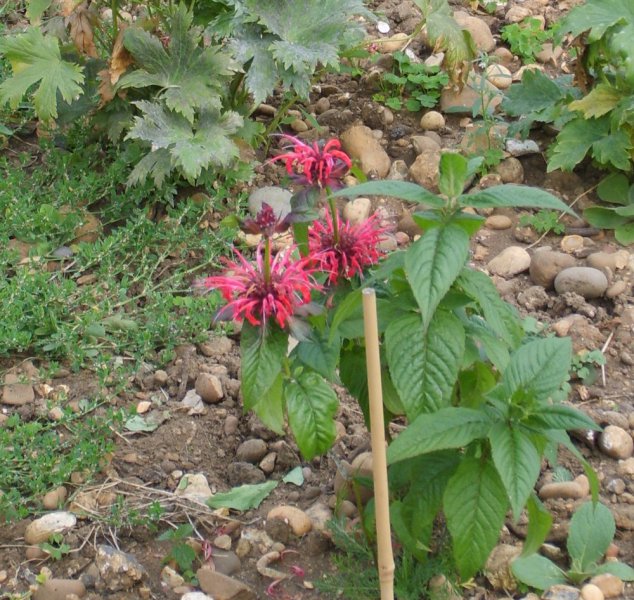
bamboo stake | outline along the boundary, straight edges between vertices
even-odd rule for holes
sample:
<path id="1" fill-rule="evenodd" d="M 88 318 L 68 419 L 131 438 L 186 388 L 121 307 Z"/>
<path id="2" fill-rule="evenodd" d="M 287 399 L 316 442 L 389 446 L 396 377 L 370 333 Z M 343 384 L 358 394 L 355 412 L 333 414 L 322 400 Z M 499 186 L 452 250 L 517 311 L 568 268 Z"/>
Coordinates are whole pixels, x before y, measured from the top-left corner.
<path id="1" fill-rule="evenodd" d="M 394 600 L 394 563 L 391 540 L 386 452 L 379 343 L 375 289 L 367 288 L 363 290 L 364 330 L 366 346 L 366 359 L 369 395 L 371 436 L 375 507 L 378 549 L 378 570 L 380 586 L 381 600 Z"/>

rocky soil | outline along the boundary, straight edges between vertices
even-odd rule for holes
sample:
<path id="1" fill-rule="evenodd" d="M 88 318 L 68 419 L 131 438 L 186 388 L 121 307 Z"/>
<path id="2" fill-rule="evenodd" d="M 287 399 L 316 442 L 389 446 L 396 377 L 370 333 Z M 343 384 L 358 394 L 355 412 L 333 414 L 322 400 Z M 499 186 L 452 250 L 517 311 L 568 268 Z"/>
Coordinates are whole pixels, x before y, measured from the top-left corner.
<path id="1" fill-rule="evenodd" d="M 44 501 L 49 511 L 38 519 L 0 526 L 0 598 L 31 589 L 38 600 L 73 598 L 128 600 L 134 598 L 244 600 L 266 597 L 270 583 L 283 580 L 268 592 L 282 598 L 328 598 L 314 584 L 334 568 L 329 556 L 334 552 L 326 522 L 336 513 L 351 522 L 359 516 L 354 502 L 336 500 L 346 481 L 336 470 L 348 462 L 367 469 L 369 440 L 358 406 L 341 392 L 342 406 L 337 418 L 338 440 L 329 455 L 304 463 L 290 438 L 279 438 L 241 410 L 238 339 L 211 334 L 206 344 L 179 346 L 175 360 L 164 370 L 148 364 L 111 403 L 118 407 L 135 406 L 139 414 L 153 416 L 160 425 L 153 433 L 122 434 L 98 481 L 83 485 L 80 475 Z M 563 217 L 567 235 L 540 237 L 532 228 L 519 226 L 520 211 L 502 209 L 488 212 L 485 226 L 473 239 L 472 265 L 489 273 L 503 297 L 535 320 L 535 328 L 571 337 L 577 354 L 601 349 L 607 361 L 593 382 L 574 380 L 570 400 L 606 429 L 599 435 L 578 433 L 577 445 L 599 474 L 602 500 L 613 511 L 618 531 L 609 555 L 634 564 L 634 295 L 634 250 L 618 246 L 607 232 L 593 230 L 577 219 Z M 418 22 L 416 7 L 410 0 L 387 0 L 374 6 L 391 29 L 383 35 L 371 24 L 368 35 L 389 41 L 378 45 L 381 57 L 367 66 L 361 79 L 332 75 L 316 86 L 309 107 L 319 127 L 297 114 L 291 131 L 307 139 L 338 135 L 347 151 L 370 178 L 408 179 L 436 191 L 440 153 L 444 149 L 472 148 L 479 143 L 471 113 L 475 83 L 460 92 L 444 91 L 438 112 L 396 113 L 371 101 L 381 72 L 391 67 L 391 52 L 405 48 L 415 60 L 439 61 L 420 40 L 406 41 Z M 592 191 L 599 175 L 591 171 L 545 173 L 546 133 L 535 131 L 529 143 L 506 142 L 506 157 L 494 171 L 474 183 L 474 190 L 503 182 L 524 183 L 548 189 L 579 211 L 596 201 Z M 457 19 L 472 32 L 479 50 L 498 56 L 500 63 L 483 74 L 495 95 L 518 77 L 522 63 L 499 43 L 499 27 L 532 14 L 550 24 L 575 1 L 519 0 L 501 4 L 493 15 L 460 9 Z M 41 380 L 37 366 L 28 361 L 17 364 L 4 378 L 0 420 L 17 411 L 24 414 L 49 410 L 48 402 L 63 385 L 70 406 L 98 389 L 92 374 L 60 372 L 58 379 Z M 139 512 L 158 502 L 164 511 L 162 528 L 188 522 L 194 527 L 192 547 L 207 560 L 197 572 L 199 586 L 190 586 L 171 564 L 163 561 L 172 546 L 144 527 L 115 527 L 111 519 L 118 495 Z M 589 485 L 578 464 L 562 456 L 574 479 L 561 482 L 548 468 L 542 473 L 537 491 L 556 520 L 544 552 L 556 560 L 563 556 L 568 523 L 574 508 L 589 497 Z M 508 576 L 507 567 L 524 535 L 526 522 L 508 523 L 485 572 L 462 597 L 496 599 L 512 597 L 537 600 L 537 596 L 519 593 Z M 408 206 L 389 198 L 358 199 L 344 207 L 347 218 L 361 221 L 376 209 L 390 230 L 383 243 L 386 252 L 408 244 L 419 234 Z M 257 509 L 239 513 L 207 508 L 204 502 L 215 493 L 238 485 L 278 480 L 279 484 Z M 604 575 L 585 588 L 552 589 L 544 598 L 554 600 L 634 599 L 634 586 Z M 276 166 L 264 165 L 258 171 L 249 203 L 252 211 L 265 199 L 280 211 L 288 210 L 288 192 L 277 187 L 284 173 Z M 73 551 L 58 562 L 45 561 L 37 545 L 53 532 L 61 532 Z M 537 67 L 553 72 L 568 71 L 569 58 L 563 49 L 548 47 L 540 54 Z M 297 466 L 301 468 L 301 484 L 280 481 Z M 274 101 L 258 111 L 264 121 L 276 111 Z M 35 575 L 48 568 L 50 579 L 38 588 Z"/>

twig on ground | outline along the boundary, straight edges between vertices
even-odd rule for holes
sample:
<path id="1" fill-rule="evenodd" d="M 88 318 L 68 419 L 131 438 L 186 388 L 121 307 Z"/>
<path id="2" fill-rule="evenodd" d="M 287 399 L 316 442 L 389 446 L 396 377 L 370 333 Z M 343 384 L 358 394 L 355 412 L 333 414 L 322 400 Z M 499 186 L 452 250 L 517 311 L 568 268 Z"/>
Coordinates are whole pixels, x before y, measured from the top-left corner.
<path id="1" fill-rule="evenodd" d="M 604 355 L 612 339 L 614 334 L 614 330 L 613 329 L 608 337 L 601 350 L 601 353 Z M 601 364 L 602 383 L 603 387 L 606 387 L 606 379 L 605 364 Z"/>

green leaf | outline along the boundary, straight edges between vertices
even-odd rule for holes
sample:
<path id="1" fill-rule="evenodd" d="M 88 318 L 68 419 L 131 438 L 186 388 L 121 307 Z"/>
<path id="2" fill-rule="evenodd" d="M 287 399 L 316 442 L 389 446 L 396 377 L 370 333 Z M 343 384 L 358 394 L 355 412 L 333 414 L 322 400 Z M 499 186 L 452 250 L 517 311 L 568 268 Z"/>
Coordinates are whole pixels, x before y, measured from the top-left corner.
<path id="1" fill-rule="evenodd" d="M 596 575 L 604 573 L 608 573 L 614 575 L 624 581 L 634 581 L 634 568 L 628 565 L 618 561 L 610 561 L 596 567 L 593 571 L 593 575 Z"/>
<path id="2" fill-rule="evenodd" d="M 557 210 L 572 214 L 574 213 L 565 203 L 555 196 L 541 189 L 527 186 L 512 184 L 505 184 L 485 189 L 475 193 L 460 196 L 459 201 L 461 205 L 465 207 L 469 206 L 477 208 L 506 207 L 527 207 Z"/>
<path id="3" fill-rule="evenodd" d="M 340 348 L 338 339 L 335 343 L 330 342 L 319 332 L 313 331 L 309 339 L 301 342 L 296 346 L 294 352 L 302 363 L 329 380 L 333 379 L 335 374 L 335 370 L 339 357 L 339 352 Z"/>
<path id="4" fill-rule="evenodd" d="M 630 160 L 632 147 L 632 141 L 628 133 L 621 130 L 612 132 L 601 139 L 596 141 L 592 146 L 592 155 L 595 160 L 604 166 L 611 167 L 626 171 L 630 169 Z"/>
<path id="5" fill-rule="evenodd" d="M 538 551 L 546 539 L 548 533 L 552 525 L 553 517 L 545 508 L 537 496 L 533 492 L 529 497 L 527 502 L 528 522 L 527 534 L 523 546 L 522 556 L 528 556 Z"/>
<path id="6" fill-rule="evenodd" d="M 565 573 L 550 560 L 538 554 L 534 554 L 526 557 L 521 556 L 515 559 L 511 564 L 511 569 L 513 574 L 518 580 L 527 585 L 536 589 L 543 590 L 559 584 L 564 585 L 568 583 Z"/>
<path id="7" fill-rule="evenodd" d="M 282 365 L 287 353 L 288 339 L 286 333 L 274 326 L 270 326 L 264 333 L 261 327 L 254 326 L 244 322 L 241 334 L 241 377 L 242 383 L 241 388 L 245 410 L 252 408 L 271 387 L 275 382 L 282 369 Z"/>
<path id="8" fill-rule="evenodd" d="M 304 478 L 303 471 L 301 466 L 297 466 L 286 474 L 282 479 L 283 483 L 291 483 L 297 486 L 301 486 L 304 482 Z"/>
<path id="9" fill-rule="evenodd" d="M 567 544 L 568 553 L 574 561 L 574 566 L 585 573 L 592 564 L 598 562 L 603 556 L 613 539 L 615 532 L 615 523 L 610 509 L 600 503 L 587 502 L 576 510 L 570 522 Z"/>
<path id="10" fill-rule="evenodd" d="M 572 102 L 568 106 L 570 110 L 578 111 L 582 112 L 585 119 L 595 118 L 603 116 L 613 110 L 622 98 L 621 92 L 611 85 L 606 83 L 598 83 L 587 95 L 580 99 Z"/>
<path id="11" fill-rule="evenodd" d="M 335 440 L 336 434 L 334 419 L 338 406 L 337 396 L 325 380 L 315 373 L 309 372 L 304 372 L 295 380 L 290 382 L 286 385 L 285 392 L 289 422 L 299 448 L 303 456 L 308 460 L 329 450 Z"/>
<path id="12" fill-rule="evenodd" d="M 610 207 L 611 208 L 605 207 L 596 206 L 585 209 L 583 212 L 584 219 L 592 226 L 604 229 L 615 229 L 627 222 L 627 218 L 620 215 L 616 212 L 616 208 Z"/>
<path id="13" fill-rule="evenodd" d="M 541 458 L 529 435 L 514 423 L 500 422 L 493 426 L 489 433 L 493 461 L 503 483 L 511 503 L 514 519 L 518 519 L 535 484 L 540 472 Z"/>
<path id="14" fill-rule="evenodd" d="M 425 205 L 436 208 L 443 208 L 446 203 L 443 199 L 427 190 L 421 186 L 410 182 L 385 180 L 383 181 L 371 181 L 347 188 L 342 189 L 334 193 L 332 196 L 354 198 L 369 195 L 377 195 L 394 197 L 407 201 Z"/>
<path id="15" fill-rule="evenodd" d="M 62 60 L 58 40 L 55 36 L 44 36 L 38 28 L 30 28 L 23 34 L 12 36 L 5 35 L 0 37 L 0 52 L 11 64 L 13 75 L 0 84 L 0 105 L 7 103 L 15 110 L 28 90 L 37 85 L 33 97 L 35 109 L 39 118 L 46 121 L 57 117 L 57 95 L 70 104 L 73 99 L 82 93 L 81 85 L 84 81 L 83 69 L 78 65 Z"/>
<path id="16" fill-rule="evenodd" d="M 472 317 L 467 323 L 465 328 L 468 336 L 474 339 L 478 347 L 495 366 L 502 373 L 510 359 L 510 354 L 503 341 L 490 329 L 485 321 L 476 317 Z"/>
<path id="17" fill-rule="evenodd" d="M 427 330 L 424 330 L 420 315 L 410 314 L 393 321 L 388 327 L 385 334 L 386 354 L 391 376 L 408 418 L 410 422 L 422 413 L 432 412 L 449 405 L 452 393 L 462 361 L 465 344 L 465 334 L 461 322 L 452 314 L 438 311 Z"/>
<path id="18" fill-rule="evenodd" d="M 192 15 L 183 2 L 173 15 L 169 30 L 169 43 L 166 49 L 159 39 L 139 27 L 129 27 L 124 34 L 124 45 L 140 68 L 122 76 L 115 89 L 154 87 L 158 88 L 157 98 L 162 99 L 169 109 L 183 116 L 190 124 L 194 124 L 195 114 L 198 110 L 220 111 L 225 87 L 238 70 L 238 66 L 220 46 L 211 46 L 200 48 L 200 35 L 191 27 Z"/>
<path id="19" fill-rule="evenodd" d="M 125 429 L 136 433 L 139 432 L 152 432 L 156 430 L 161 423 L 151 421 L 146 419 L 140 415 L 135 415 L 125 420 Z"/>
<path id="20" fill-rule="evenodd" d="M 463 580 L 469 579 L 483 566 L 498 540 L 499 533 L 503 523 L 508 504 L 504 487 L 496 470 L 490 462 L 470 457 L 464 459 L 448 483 L 444 495 L 443 506 L 448 528 L 453 541 L 453 552 L 457 567 Z"/>
<path id="21" fill-rule="evenodd" d="M 586 42 L 593 42 L 601 39 L 611 27 L 629 21 L 634 21 L 634 10 L 629 0 L 589 0 L 580 6 L 573 8 L 562 21 L 560 34 L 570 33 L 575 37 L 586 31 L 590 31 Z"/>
<path id="22" fill-rule="evenodd" d="M 615 228 L 615 237 L 618 242 L 623 245 L 627 246 L 634 243 L 634 222 L 629 222 L 629 223 L 621 225 Z"/>
<path id="23" fill-rule="evenodd" d="M 26 12 L 27 17 L 32 25 L 40 25 L 42 17 L 46 11 L 50 6 L 53 0 L 29 0 Z"/>
<path id="24" fill-rule="evenodd" d="M 531 393 L 538 400 L 544 400 L 560 389 L 563 383 L 567 381 L 571 363 L 572 347 L 570 338 L 546 338 L 531 341 L 523 345 L 511 355 L 511 359 L 503 375 L 501 382 L 508 398 L 520 390 Z"/>
<path id="25" fill-rule="evenodd" d="M 538 409 L 530 418 L 530 422 L 533 426 L 537 424 L 541 427 L 545 429 L 580 430 L 600 430 L 601 428 L 589 417 L 579 410 L 572 407 L 561 404 L 552 404 L 540 403 Z"/>
<path id="26" fill-rule="evenodd" d="M 472 441 L 486 437 L 492 425 L 489 416 L 482 411 L 458 407 L 447 407 L 433 413 L 419 415 L 392 443 L 388 449 L 388 463 L 393 463 L 423 454 L 439 450 L 464 447 Z"/>
<path id="27" fill-rule="evenodd" d="M 503 110 L 510 116 L 518 117 L 541 111 L 554 105 L 566 97 L 565 89 L 542 72 L 538 70 L 527 69 L 523 74 L 521 83 L 512 85 L 506 93 L 502 106 Z"/>
<path id="28" fill-rule="evenodd" d="M 405 272 L 421 312 L 423 323 L 423 329 L 427 328 L 441 300 L 449 290 L 464 266 L 469 252 L 469 238 L 465 231 L 456 225 L 450 224 L 431 229 L 410 247 L 405 256 Z"/>
<path id="29" fill-rule="evenodd" d="M 468 174 L 468 160 L 458 153 L 443 153 L 441 157 L 439 168 L 439 188 L 442 193 L 449 198 L 456 198 L 462 194 Z"/>
<path id="30" fill-rule="evenodd" d="M 284 426 L 285 422 L 284 417 L 284 378 L 283 373 L 279 373 L 272 385 L 262 394 L 251 408 L 260 419 L 264 425 L 279 435 L 285 435 Z"/>
<path id="31" fill-rule="evenodd" d="M 226 492 L 218 493 L 215 494 L 206 502 L 210 508 L 219 508 L 224 507 L 240 511 L 244 511 L 257 508 L 261 503 L 278 485 L 278 481 L 267 481 L 267 482 L 256 484 L 247 484 L 236 487 Z"/>
<path id="32" fill-rule="evenodd" d="M 174 545 L 171 549 L 169 555 L 168 555 L 170 559 L 176 562 L 180 570 L 184 572 L 192 569 L 192 566 L 197 557 L 196 551 L 189 545 L 185 543 L 180 543 Z"/>
<path id="33" fill-rule="evenodd" d="M 569 122 L 565 125 L 558 135 L 555 143 L 550 150 L 550 158 L 548 162 L 548 173 L 557 169 L 571 170 L 582 161 L 595 143 L 599 142 L 609 135 L 610 126 L 607 117 L 589 120 L 580 117 Z"/>
<path id="34" fill-rule="evenodd" d="M 612 173 L 604 178 L 599 184 L 597 188 L 597 194 L 602 201 L 626 206 L 629 202 L 630 183 L 627 177 L 621 173 Z"/>

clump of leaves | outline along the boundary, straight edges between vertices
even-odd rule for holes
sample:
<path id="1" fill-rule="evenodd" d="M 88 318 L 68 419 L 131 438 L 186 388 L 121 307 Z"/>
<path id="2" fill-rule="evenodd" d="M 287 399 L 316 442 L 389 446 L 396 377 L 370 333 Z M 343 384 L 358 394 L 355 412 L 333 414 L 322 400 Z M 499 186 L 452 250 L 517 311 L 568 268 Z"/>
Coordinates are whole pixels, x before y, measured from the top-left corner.
<path id="1" fill-rule="evenodd" d="M 574 376 L 582 380 L 584 384 L 591 385 L 595 381 L 597 374 L 597 368 L 607 363 L 604 355 L 600 350 L 596 349 L 591 351 L 586 351 L 580 354 L 572 355 L 571 371 Z"/>
<path id="2" fill-rule="evenodd" d="M 615 522 L 610 509 L 601 503 L 587 502 L 578 508 L 570 521 L 567 548 L 570 559 L 570 567 L 566 572 L 550 560 L 538 554 L 524 555 L 514 560 L 511 565 L 512 572 L 519 581 L 533 588 L 544 590 L 554 585 L 571 583 L 577 585 L 596 575 L 610 573 L 625 581 L 634 581 L 634 569 L 626 564 L 616 561 L 600 563 L 615 534 Z"/>
<path id="3" fill-rule="evenodd" d="M 522 22 L 505 25 L 501 30 L 501 38 L 508 43 L 512 53 L 522 58 L 524 62 L 530 63 L 535 61 L 535 55 L 539 53 L 543 48 L 543 44 L 552 38 L 553 34 L 552 30 L 545 30 L 540 20 L 532 17 L 527 17 Z"/>
<path id="4" fill-rule="evenodd" d="M 449 75 L 438 67 L 429 67 L 420 62 L 412 62 L 409 56 L 403 52 L 395 52 L 393 56 L 395 61 L 393 71 L 383 74 L 381 78 L 381 91 L 373 95 L 373 99 L 395 110 L 400 110 L 404 108 L 415 113 L 423 108 L 432 108 L 437 104 L 442 90 L 449 82 Z"/>
<path id="5" fill-rule="evenodd" d="M 195 579 L 194 565 L 197 559 L 197 554 L 193 547 L 186 542 L 192 535 L 194 530 L 192 524 L 186 523 L 169 530 L 158 536 L 157 540 L 171 543 L 170 549 L 163 561 L 165 563 L 173 562 L 186 580 L 194 583 Z"/>
<path id="6" fill-rule="evenodd" d="M 634 243 L 634 184 L 630 185 L 628 178 L 624 174 L 615 173 L 602 180 L 597 189 L 597 194 L 601 200 L 614 206 L 594 206 L 584 210 L 584 217 L 591 225 L 605 229 L 613 229 L 615 237 L 621 244 L 626 245 Z"/>
<path id="7" fill-rule="evenodd" d="M 519 223 L 522 227 L 531 226 L 537 233 L 546 234 L 552 231 L 555 234 L 560 235 L 565 232 L 565 226 L 560 220 L 559 214 L 557 212 L 548 210 L 541 210 L 534 214 L 527 214 L 520 216 Z"/>

